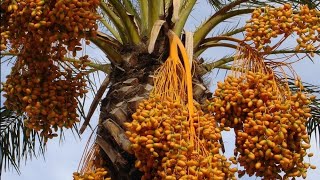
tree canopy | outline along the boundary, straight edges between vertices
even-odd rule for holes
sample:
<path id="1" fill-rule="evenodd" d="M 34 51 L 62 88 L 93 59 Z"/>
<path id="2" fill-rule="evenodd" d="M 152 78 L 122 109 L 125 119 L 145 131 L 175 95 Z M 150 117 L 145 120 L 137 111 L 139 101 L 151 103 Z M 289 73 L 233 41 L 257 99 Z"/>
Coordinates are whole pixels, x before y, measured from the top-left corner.
<path id="1" fill-rule="evenodd" d="M 141 104 L 136 106 L 136 111 L 125 112 L 131 121 L 118 123 L 120 129 L 118 133 L 125 131 L 126 139 L 121 141 L 119 147 L 135 157 L 135 168 L 144 173 L 143 177 L 147 179 L 153 177 L 183 177 L 191 171 L 195 171 L 195 177 L 209 175 L 235 178 L 234 173 L 276 178 L 283 172 L 289 177 L 306 176 L 306 169 L 315 167 L 303 161 L 303 157 L 307 156 L 306 150 L 310 147 L 310 135 L 320 133 L 320 110 L 319 87 L 301 80 L 292 67 L 295 62 L 308 59 L 312 61 L 319 55 L 320 14 L 318 1 L 297 0 L 293 1 L 281 0 L 258 1 L 244 0 L 227 1 L 217 0 L 207 0 L 212 6 L 213 12 L 192 33 L 184 30 L 197 0 L 121 0 L 92 0 L 88 1 L 76 0 L 33 0 L 21 1 L 1 0 L 1 64 L 11 61 L 13 66 L 1 89 L 6 101 L 1 106 L 1 169 L 13 166 L 18 172 L 20 163 L 23 158 L 44 154 L 47 141 L 60 135 L 68 128 L 80 136 L 89 124 L 92 115 L 107 88 L 111 94 L 117 85 L 125 82 L 122 78 L 136 78 L 135 74 L 143 73 L 154 76 L 152 86 Z M 215 69 L 225 69 L 231 72 L 224 82 L 220 82 L 212 97 L 204 89 L 199 95 L 195 91 L 195 85 L 204 86 L 201 77 Z M 236 150 L 238 154 L 230 161 L 241 164 L 246 170 L 239 171 L 231 166 L 224 155 L 219 154 L 224 148 L 221 131 L 229 131 L 231 127 L 236 133 Z M 108 75 L 98 90 L 88 112 L 84 111 L 86 93 L 96 86 L 93 74 L 99 71 Z M 228 48 L 233 52 L 212 62 L 203 61 L 203 53 L 217 47 Z M 109 62 L 95 62 L 84 50 L 91 42 L 106 55 Z M 250 14 L 250 21 L 225 26 L 226 22 L 236 17 L 241 17 Z M 152 141 L 150 146 L 148 132 L 157 130 L 162 127 L 161 137 L 153 133 L 152 137 L 160 138 L 162 143 Z M 184 147 L 187 159 L 177 159 L 174 155 L 182 152 Z M 159 164 L 159 158 L 173 158 L 166 161 L 167 165 Z M 100 178 L 106 175 L 105 170 L 96 168 Z M 181 170 L 167 171 L 177 163 Z M 290 47 L 283 47 L 286 41 L 295 40 Z M 198 166 L 197 161 L 203 162 L 203 169 L 191 169 Z M 164 122 L 155 119 L 171 117 L 172 121 Z M 189 151 L 195 150 L 200 154 L 188 156 Z M 103 140 L 99 141 L 97 137 L 97 143 L 103 150 Z M 207 166 L 215 166 L 218 171 L 211 171 Z M 157 164 L 158 172 L 149 164 Z M 151 118 L 150 124 L 144 123 L 146 118 Z M 124 141 L 131 145 L 127 148 L 123 145 Z M 184 122 L 184 126 L 175 127 Z M 81 177 L 81 172 L 74 177 Z M 165 103 L 158 106 L 157 102 Z"/>

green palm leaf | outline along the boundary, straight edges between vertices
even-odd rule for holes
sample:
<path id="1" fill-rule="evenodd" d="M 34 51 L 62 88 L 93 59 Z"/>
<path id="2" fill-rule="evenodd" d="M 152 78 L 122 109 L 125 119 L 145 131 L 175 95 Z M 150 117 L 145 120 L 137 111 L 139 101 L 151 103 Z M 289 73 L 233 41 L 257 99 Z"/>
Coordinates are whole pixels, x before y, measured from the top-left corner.
<path id="1" fill-rule="evenodd" d="M 22 160 L 27 160 L 28 158 L 37 157 L 44 155 L 45 151 L 45 144 L 43 140 L 38 132 L 32 130 L 29 132 L 24 126 L 23 120 L 26 118 L 23 114 L 20 115 L 12 111 L 5 108 L 6 107 L 0 107 L 0 116 L 1 120 L 0 125 L 1 137 L 0 135 L 1 160 L 0 169 L 7 170 L 12 166 L 20 174 L 19 167 Z"/>

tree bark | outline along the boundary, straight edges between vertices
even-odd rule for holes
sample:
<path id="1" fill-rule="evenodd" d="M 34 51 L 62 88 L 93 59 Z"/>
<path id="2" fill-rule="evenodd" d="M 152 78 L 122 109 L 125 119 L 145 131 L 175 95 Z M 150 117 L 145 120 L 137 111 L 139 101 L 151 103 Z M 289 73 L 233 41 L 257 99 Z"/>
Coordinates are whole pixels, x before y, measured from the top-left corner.
<path id="1" fill-rule="evenodd" d="M 153 75 L 155 71 L 161 64 L 157 63 L 157 59 L 148 54 L 140 54 L 138 57 L 139 67 L 132 68 L 131 70 L 125 72 L 120 70 L 114 69 L 113 74 L 111 74 L 111 85 L 106 96 L 102 101 L 102 105 L 100 111 L 100 124 L 98 130 L 98 137 L 97 142 L 100 147 L 100 155 L 104 160 L 105 162 L 103 166 L 106 167 L 113 180 L 130 180 L 141 179 L 142 173 L 134 166 L 136 158 L 135 157 L 130 150 L 130 142 L 125 135 L 126 130 L 123 123 L 132 121 L 131 115 L 135 112 L 139 104 L 143 99 L 148 98 L 149 94 L 153 87 Z M 193 81 L 194 91 L 196 100 L 201 103 L 211 95 L 203 83 L 200 76 L 199 78 L 195 73 Z"/>

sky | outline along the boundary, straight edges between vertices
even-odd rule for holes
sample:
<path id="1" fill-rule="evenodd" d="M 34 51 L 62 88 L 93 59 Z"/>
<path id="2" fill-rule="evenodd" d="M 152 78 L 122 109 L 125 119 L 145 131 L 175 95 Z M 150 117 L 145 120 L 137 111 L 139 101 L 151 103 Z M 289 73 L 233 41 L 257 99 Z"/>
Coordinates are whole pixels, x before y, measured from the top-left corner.
<path id="1" fill-rule="evenodd" d="M 7 171 L 2 174 L 2 180 L 39 180 L 43 179 L 50 180 L 68 180 L 72 179 L 72 173 L 76 171 L 85 146 L 91 133 L 88 127 L 81 139 L 74 137 L 71 131 L 65 131 L 65 138 L 64 142 L 59 142 L 59 138 L 56 138 L 48 142 L 47 151 L 45 155 L 45 159 L 40 157 L 37 159 L 28 160 L 26 163 L 21 165 L 21 175 L 19 175 L 13 170 Z M 319 76 L 320 78 L 320 60 L 318 55 L 314 60 L 314 63 L 306 59 L 306 60 L 301 61 L 294 65 L 296 72 L 300 75 L 302 80 L 313 84 L 320 85 Z M 186 30 L 193 31 L 197 25 L 201 24 L 206 15 L 214 13 L 212 9 L 206 2 L 201 1 L 196 6 L 192 13 L 192 15 L 187 23 Z M 313 137 L 311 141 L 312 146 L 310 152 L 314 152 L 315 156 L 306 160 L 319 167 L 315 170 L 309 170 L 307 180 L 317 180 L 320 174 L 320 150 L 319 141 L 316 142 Z M 204 60 L 211 61 L 222 57 L 230 50 L 221 48 L 212 48 L 203 54 Z M 225 77 L 225 72 L 215 70 L 204 78 L 210 83 L 210 89 L 212 92 L 215 88 L 217 81 L 221 80 Z M 224 133 L 223 137 L 226 148 L 226 156 L 230 156 L 233 154 L 234 142 L 234 134 L 232 133 Z M 101 52 L 97 52 L 94 48 L 88 48 L 87 52 L 92 57 L 100 61 L 105 61 L 106 59 Z M 5 81 L 5 75 L 9 73 L 10 68 L 7 67 L 6 64 L 2 64 L 1 69 L 1 82 Z M 92 117 L 91 123 L 93 126 L 97 123 L 99 106 Z M 93 98 L 89 92 L 88 96 L 86 109 L 87 111 Z M 255 179 L 257 178 L 245 176 L 241 179 Z M 101 77 L 101 82 L 103 79 L 103 74 Z"/>

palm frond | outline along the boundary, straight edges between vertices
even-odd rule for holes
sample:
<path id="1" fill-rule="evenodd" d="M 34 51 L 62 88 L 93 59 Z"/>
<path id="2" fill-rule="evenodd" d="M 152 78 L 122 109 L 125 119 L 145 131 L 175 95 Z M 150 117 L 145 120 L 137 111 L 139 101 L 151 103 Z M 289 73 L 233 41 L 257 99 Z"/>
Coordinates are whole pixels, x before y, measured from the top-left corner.
<path id="1" fill-rule="evenodd" d="M 216 10 L 218 10 L 222 8 L 222 6 L 223 6 L 227 3 L 225 1 L 221 0 L 208 0 L 208 3 Z"/>
<path id="2" fill-rule="evenodd" d="M 316 96 L 317 97 L 313 100 L 312 100 L 310 105 L 312 117 L 306 122 L 307 131 L 311 139 L 314 135 L 314 137 L 320 144 L 319 134 L 320 136 L 320 85 L 314 85 L 306 82 L 302 82 L 304 89 L 302 89 L 302 93 L 303 92 L 309 93 Z M 289 79 L 289 85 L 290 89 L 294 92 L 300 91 L 300 88 L 296 87 L 294 81 L 296 80 L 292 79 Z"/>
<path id="3" fill-rule="evenodd" d="M 1 120 L 0 125 L 0 129 L 1 133 L 0 140 L 1 156 L 2 154 L 0 165 L 0 169 L 5 171 L 13 167 L 20 174 L 19 167 L 22 160 L 26 160 L 29 158 L 43 156 L 45 152 L 45 147 L 44 138 L 40 137 L 40 133 L 33 130 L 26 129 L 23 122 L 26 117 L 22 114 L 18 114 L 12 111 L 7 109 L 4 106 L 0 108 L 0 116 Z"/>

